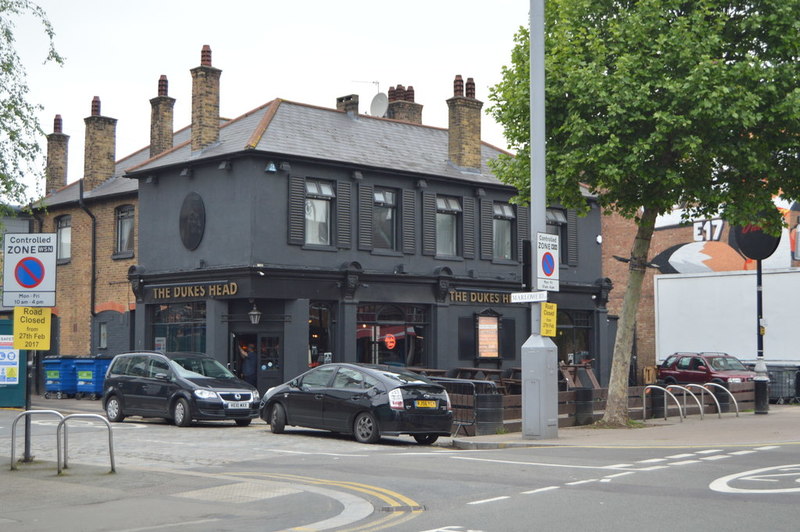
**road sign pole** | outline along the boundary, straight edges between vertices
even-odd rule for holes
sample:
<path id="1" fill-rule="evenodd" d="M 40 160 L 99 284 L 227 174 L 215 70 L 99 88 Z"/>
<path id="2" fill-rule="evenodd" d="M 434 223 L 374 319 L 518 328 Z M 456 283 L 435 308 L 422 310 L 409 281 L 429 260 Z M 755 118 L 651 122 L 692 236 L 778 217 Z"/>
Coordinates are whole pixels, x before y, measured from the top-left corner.
<path id="1" fill-rule="evenodd" d="M 533 303 L 531 307 L 531 335 L 521 348 L 523 411 L 523 437 L 530 439 L 552 439 L 557 437 L 558 424 L 557 349 L 551 338 L 541 335 L 541 303 Z M 530 79 L 531 171 L 530 181 L 531 233 L 533 237 L 546 231 L 545 133 L 544 0 L 530 0 Z M 538 279 L 539 261 L 532 261 L 532 279 Z"/>

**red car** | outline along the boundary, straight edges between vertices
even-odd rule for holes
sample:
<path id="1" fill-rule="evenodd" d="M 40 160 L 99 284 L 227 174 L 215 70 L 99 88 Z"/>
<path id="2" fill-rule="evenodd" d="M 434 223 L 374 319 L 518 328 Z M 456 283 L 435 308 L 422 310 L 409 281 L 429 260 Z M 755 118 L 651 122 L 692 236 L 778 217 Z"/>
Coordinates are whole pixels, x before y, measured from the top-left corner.
<path id="1" fill-rule="evenodd" d="M 700 352 L 702 353 L 676 353 L 668 357 L 658 368 L 658 381 L 667 384 L 684 384 L 689 383 L 702 384 L 710 382 L 719 384 L 747 382 L 752 381 L 756 373 L 747 369 L 737 358 L 724 353 Z"/>

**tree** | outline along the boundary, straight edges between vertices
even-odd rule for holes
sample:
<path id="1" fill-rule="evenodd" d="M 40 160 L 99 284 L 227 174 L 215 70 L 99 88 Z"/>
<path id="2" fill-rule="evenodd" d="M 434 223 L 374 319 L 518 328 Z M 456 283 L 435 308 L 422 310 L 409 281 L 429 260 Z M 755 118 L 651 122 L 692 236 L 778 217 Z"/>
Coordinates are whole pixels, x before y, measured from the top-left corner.
<path id="1" fill-rule="evenodd" d="M 548 200 L 579 208 L 584 207 L 579 187 L 584 184 L 596 195 L 605 212 L 615 212 L 636 222 L 637 232 L 630 254 L 629 274 L 614 350 L 607 409 L 603 421 L 611 426 L 627 423 L 627 383 L 636 313 L 656 217 L 682 204 L 688 217 L 718 215 L 735 225 L 754 223 L 775 234 L 783 223 L 771 200 L 775 194 L 790 199 L 800 198 L 800 38 L 800 0 L 548 0 L 546 8 L 546 123 Z M 504 68 L 502 81 L 491 90 L 491 113 L 502 125 L 517 158 L 503 157 L 493 164 L 499 179 L 518 187 L 520 201 L 525 201 L 529 192 L 528 29 L 522 28 L 516 36 L 511 66 Z"/>
<path id="2" fill-rule="evenodd" d="M 63 59 L 54 48 L 54 31 L 43 9 L 34 3 L 27 0 L 0 0 L 0 194 L 3 198 L 2 207 L 7 207 L 6 203 L 26 204 L 26 189 L 23 178 L 30 174 L 41 175 L 42 171 L 39 156 L 41 151 L 39 140 L 44 134 L 37 118 L 37 111 L 42 107 L 27 101 L 26 97 L 29 91 L 26 81 L 26 75 L 19 56 L 14 47 L 14 18 L 26 15 L 33 15 L 40 22 L 49 40 L 49 50 L 44 62 L 52 61 L 63 65 Z"/>

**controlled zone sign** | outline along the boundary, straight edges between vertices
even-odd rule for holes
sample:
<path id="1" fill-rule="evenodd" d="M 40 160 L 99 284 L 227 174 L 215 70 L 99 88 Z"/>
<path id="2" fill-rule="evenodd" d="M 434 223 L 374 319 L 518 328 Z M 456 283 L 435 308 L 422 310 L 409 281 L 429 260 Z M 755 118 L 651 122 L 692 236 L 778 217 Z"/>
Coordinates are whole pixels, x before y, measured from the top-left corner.
<path id="1" fill-rule="evenodd" d="M 560 267 L 559 260 L 559 236 L 547 233 L 537 233 L 536 251 L 537 253 L 537 290 L 554 291 L 559 291 L 559 271 Z"/>
<path id="2" fill-rule="evenodd" d="M 22 306 L 31 307 L 54 307 L 56 290 L 56 233 L 7 233 L 4 238 L 3 297 L 3 306 L 10 307 Z"/>

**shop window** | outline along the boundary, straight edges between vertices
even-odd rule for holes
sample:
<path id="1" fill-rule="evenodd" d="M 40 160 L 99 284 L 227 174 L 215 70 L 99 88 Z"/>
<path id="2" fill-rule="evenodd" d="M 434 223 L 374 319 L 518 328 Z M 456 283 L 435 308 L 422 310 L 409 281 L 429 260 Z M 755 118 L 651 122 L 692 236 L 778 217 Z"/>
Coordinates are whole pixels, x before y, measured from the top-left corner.
<path id="1" fill-rule="evenodd" d="M 206 304 L 204 300 L 194 302 L 166 304 L 159 305 L 153 310 L 152 329 L 154 350 L 169 352 L 180 351 L 206 352 Z"/>
<path id="2" fill-rule="evenodd" d="M 385 364 L 400 366 L 414 366 L 425 367 L 427 363 L 425 340 L 428 327 L 426 311 L 424 307 L 404 305 L 362 305 L 358 307 L 356 339 L 357 343 L 357 360 L 362 363 Z"/>
<path id="3" fill-rule="evenodd" d="M 459 221 L 462 211 L 461 203 L 458 198 L 445 196 L 436 196 L 436 256 L 458 256 L 458 251 Z"/>
<path id="4" fill-rule="evenodd" d="M 512 260 L 513 224 L 515 217 L 513 207 L 506 203 L 495 202 L 493 206 L 493 258 L 497 260 Z"/>
<path id="5" fill-rule="evenodd" d="M 309 307 L 309 341 L 308 364 L 312 367 L 317 365 L 323 361 L 323 354 L 333 352 L 332 338 L 331 331 L 333 317 L 332 307 L 329 303 L 312 302 Z"/>
<path id="6" fill-rule="evenodd" d="M 134 215 L 135 211 L 133 205 L 124 205 L 115 209 L 116 227 L 116 242 L 114 254 L 114 258 L 128 258 L 133 257 L 134 251 L 134 234 L 135 220 Z"/>
<path id="7" fill-rule="evenodd" d="M 57 261 L 62 263 L 71 261 L 71 215 L 65 215 L 57 218 L 56 221 L 57 245 Z"/>
<path id="8" fill-rule="evenodd" d="M 557 347 L 559 361 L 568 364 L 583 364 L 592 360 L 591 335 L 592 331 L 591 318 L 592 314 L 588 311 L 564 310 L 559 309 L 557 313 L 557 329 L 556 336 L 553 340 Z"/>

